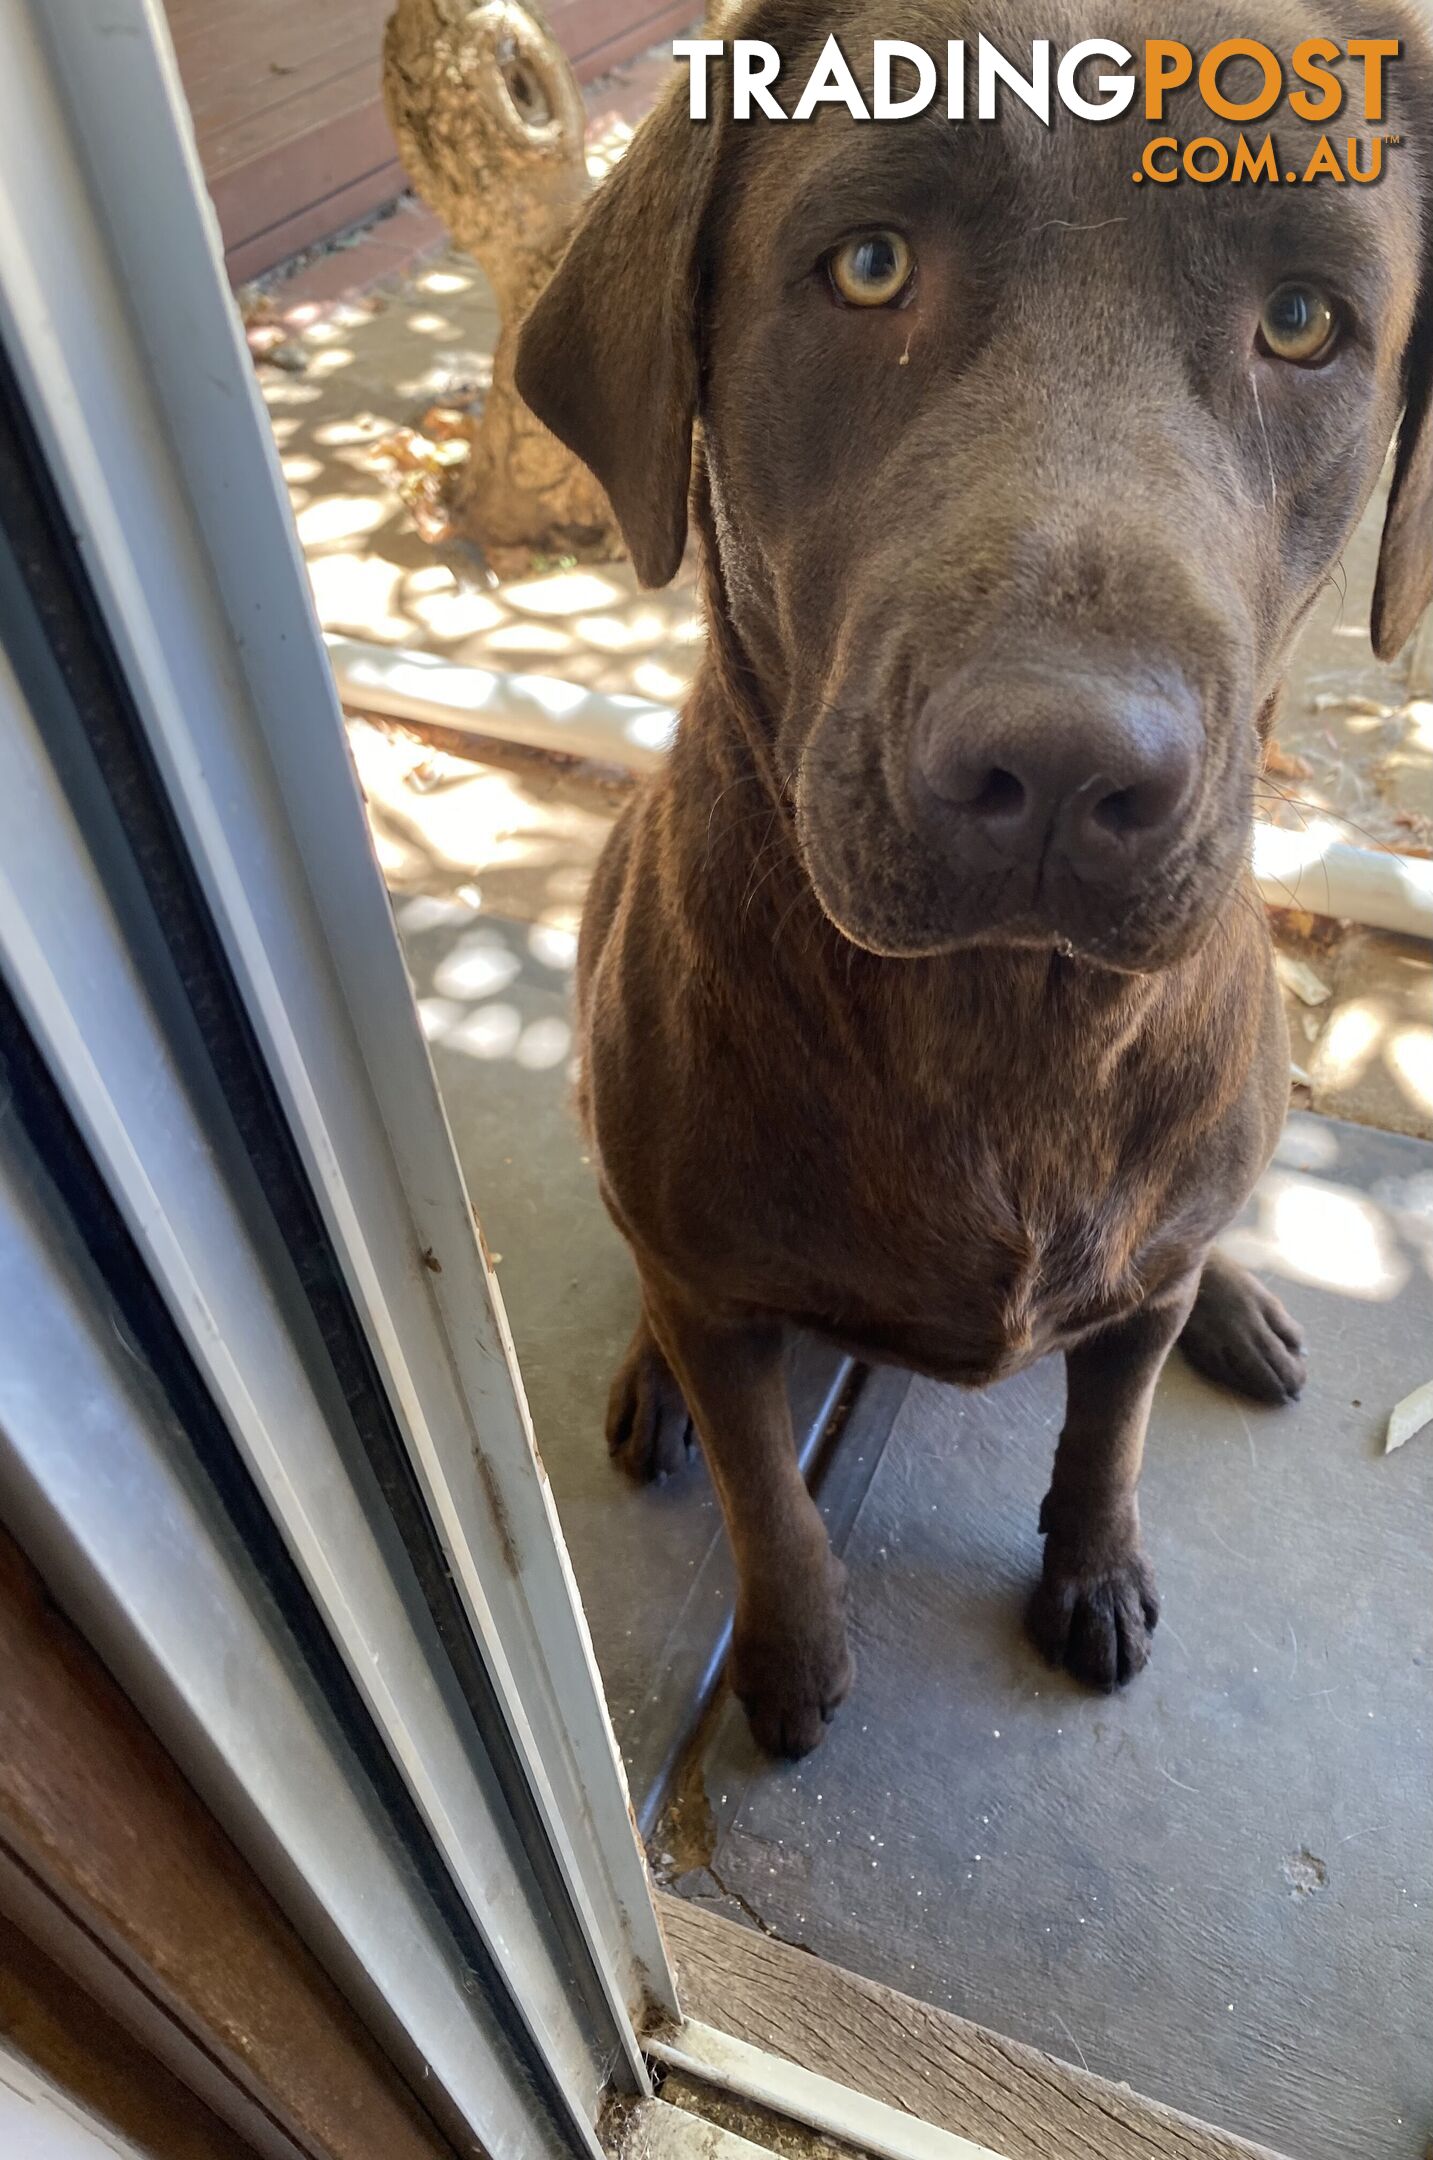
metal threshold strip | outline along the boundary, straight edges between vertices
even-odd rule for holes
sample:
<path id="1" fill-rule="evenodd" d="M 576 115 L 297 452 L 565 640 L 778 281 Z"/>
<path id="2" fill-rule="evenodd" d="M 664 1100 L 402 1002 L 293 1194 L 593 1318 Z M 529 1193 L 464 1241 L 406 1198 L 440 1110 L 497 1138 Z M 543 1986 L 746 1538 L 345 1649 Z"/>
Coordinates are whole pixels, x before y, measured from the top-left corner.
<path id="1" fill-rule="evenodd" d="M 649 2057 L 669 2070 L 677 2070 L 824 2135 L 834 2137 L 876 2160 L 1002 2160 L 991 2150 L 698 2021 L 689 2020 L 669 2034 L 648 2037 L 644 2044 Z M 632 2160 L 657 2160 L 666 2153 L 692 2152 L 691 2145 L 636 2145 Z M 738 2138 L 729 2153 L 725 2145 L 711 2147 L 712 2160 L 744 2160 L 744 2154 L 761 2150 Z"/>

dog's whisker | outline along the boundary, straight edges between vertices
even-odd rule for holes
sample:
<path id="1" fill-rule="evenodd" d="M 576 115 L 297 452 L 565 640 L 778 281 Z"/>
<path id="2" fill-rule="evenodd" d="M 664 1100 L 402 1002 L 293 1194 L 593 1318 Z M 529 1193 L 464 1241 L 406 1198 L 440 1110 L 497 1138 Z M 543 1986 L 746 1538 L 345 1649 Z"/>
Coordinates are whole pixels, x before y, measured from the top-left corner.
<path id="1" fill-rule="evenodd" d="M 1339 606 L 1336 618 L 1336 627 L 1342 629 L 1344 609 L 1347 603 L 1347 572 L 1341 559 L 1332 568 L 1321 582 L 1321 585 L 1334 585 L 1336 575 L 1339 581 L 1336 587 L 1339 597 Z"/>
<path id="2" fill-rule="evenodd" d="M 758 784 L 762 776 L 753 773 L 742 775 L 726 784 L 714 798 L 709 815 L 707 831 L 707 843 L 709 852 L 712 838 L 712 829 L 717 810 L 728 794 L 744 785 Z"/>
<path id="3" fill-rule="evenodd" d="M 1072 232 L 1092 232 L 1128 223 L 1128 218 L 1122 214 L 1091 223 L 1080 223 L 1060 218 L 1053 218 L 1046 220 L 1032 228 L 1033 234 L 1056 228 Z"/>
<path id="4" fill-rule="evenodd" d="M 764 815 L 770 821 L 780 817 L 780 809 L 764 803 L 758 808 L 724 820 L 720 829 L 720 837 L 732 836 Z M 709 833 L 705 854 L 709 857 L 718 837 Z"/>
<path id="5" fill-rule="evenodd" d="M 811 887 L 803 882 L 781 916 L 772 937 L 773 951 L 777 946 L 787 923 L 796 909 L 806 900 L 815 900 L 815 895 Z"/>
<path id="6" fill-rule="evenodd" d="M 782 867 L 782 857 L 778 854 L 777 858 L 749 892 L 742 910 L 743 920 L 748 920 L 757 894 L 761 889 Z"/>
<path id="7" fill-rule="evenodd" d="M 1326 804 L 1316 803 L 1294 795 L 1283 789 L 1268 774 L 1260 774 L 1256 785 L 1265 789 L 1288 807 L 1306 814 L 1306 818 L 1326 819 L 1345 826 L 1378 852 L 1397 853 L 1397 848 L 1379 838 L 1368 828 L 1346 813 Z M 1306 821 L 1302 829 L 1308 830 Z"/>

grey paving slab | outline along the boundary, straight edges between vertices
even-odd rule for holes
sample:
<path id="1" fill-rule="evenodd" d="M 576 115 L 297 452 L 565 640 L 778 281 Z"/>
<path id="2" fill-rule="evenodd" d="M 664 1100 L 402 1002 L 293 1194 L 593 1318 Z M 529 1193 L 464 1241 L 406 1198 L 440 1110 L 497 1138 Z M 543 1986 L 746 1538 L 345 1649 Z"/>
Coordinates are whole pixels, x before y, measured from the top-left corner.
<path id="1" fill-rule="evenodd" d="M 1235 1403 L 1173 1360 L 1155 1406 L 1143 1509 L 1166 1606 L 1151 1668 L 1123 1697 L 1094 1698 L 1044 1668 L 1022 1639 L 1021 1610 L 1040 1557 L 1035 1525 L 1064 1394 L 1061 1371 L 1049 1364 L 980 1396 L 917 1383 L 906 1398 L 847 1545 L 859 1670 L 855 1691 L 819 1752 L 794 1768 L 760 1763 L 730 1707 L 719 1720 L 704 1771 L 718 1830 L 712 1865 L 679 1885 L 826 1957 L 1306 2160 L 1420 2160 L 1433 2123 L 1433 1765 L 1429 1657 L 1433 1623 L 1433 1431 L 1385 1458 L 1381 1432 L 1392 1402 L 1433 1374 L 1433 1146 L 1305 1117 L 1295 1121 L 1233 1244 L 1264 1267 L 1309 1331 L 1313 1376 L 1301 1404 L 1277 1413 Z"/>

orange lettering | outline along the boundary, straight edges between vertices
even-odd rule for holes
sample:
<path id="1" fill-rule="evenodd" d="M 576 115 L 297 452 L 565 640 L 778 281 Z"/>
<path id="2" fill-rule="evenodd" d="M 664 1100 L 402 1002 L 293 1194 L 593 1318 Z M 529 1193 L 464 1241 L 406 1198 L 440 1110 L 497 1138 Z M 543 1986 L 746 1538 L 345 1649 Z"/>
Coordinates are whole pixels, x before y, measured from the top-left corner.
<path id="1" fill-rule="evenodd" d="M 1340 109 L 1343 99 L 1343 86 L 1338 78 L 1326 64 L 1339 58 L 1339 47 L 1326 37 L 1304 40 L 1295 47 L 1292 57 L 1293 72 L 1303 81 L 1322 89 L 1322 95 L 1314 98 L 1307 89 L 1290 93 L 1289 105 L 1297 116 L 1307 121 L 1322 123 L 1334 117 Z"/>
<path id="2" fill-rule="evenodd" d="M 1279 61 L 1266 45 L 1250 39 L 1230 38 L 1213 47 L 1202 61 L 1199 72 L 1199 89 L 1206 106 L 1214 113 L 1232 121 L 1243 122 L 1259 118 L 1268 113 L 1277 102 L 1282 90 L 1282 71 Z M 1220 69 L 1235 57 L 1249 58 L 1261 68 L 1264 78 L 1263 90 L 1252 99 L 1240 102 L 1226 98 L 1217 86 Z"/>
<path id="3" fill-rule="evenodd" d="M 1384 89 L 1383 62 L 1400 54 L 1400 41 L 1396 39 L 1351 39 L 1348 44 L 1349 58 L 1362 59 L 1364 67 L 1364 118 L 1369 121 L 1380 121 L 1384 115 Z"/>
<path id="4" fill-rule="evenodd" d="M 1168 40 L 1148 40 L 1145 47 L 1146 73 L 1145 118 L 1152 121 L 1164 121 L 1164 100 L 1168 91 L 1178 88 L 1189 81 L 1193 72 L 1193 57 L 1189 48 L 1180 42 Z"/>

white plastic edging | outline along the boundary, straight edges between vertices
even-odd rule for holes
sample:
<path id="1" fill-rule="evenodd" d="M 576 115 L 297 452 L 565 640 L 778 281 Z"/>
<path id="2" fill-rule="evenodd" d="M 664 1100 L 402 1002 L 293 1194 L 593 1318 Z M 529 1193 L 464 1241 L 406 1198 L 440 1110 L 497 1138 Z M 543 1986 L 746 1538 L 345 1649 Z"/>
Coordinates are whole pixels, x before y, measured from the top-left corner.
<path id="1" fill-rule="evenodd" d="M 653 2059 L 855 2147 L 875 2160 L 1001 2160 L 988 2149 L 885 2103 L 723 2033 L 697 2020 L 687 2020 L 674 2035 L 650 2038 L 644 2045 Z"/>
<path id="2" fill-rule="evenodd" d="M 342 701 L 350 709 L 621 766 L 642 773 L 660 765 L 675 733 L 678 715 L 669 708 L 636 698 L 608 696 L 548 677 L 476 669 L 418 650 L 331 636 L 326 640 Z M 1291 906 L 1405 935 L 1433 938 L 1433 864 L 1415 857 L 1353 846 L 1339 839 L 1332 819 L 1315 816 L 1298 832 L 1260 823 L 1254 830 L 1253 868 L 1263 898 L 1273 906 Z"/>
<path id="3" fill-rule="evenodd" d="M 545 676 L 500 673 L 453 663 L 420 649 L 395 648 L 329 635 L 326 641 L 342 703 L 360 711 L 644 771 L 659 766 L 675 731 L 676 714 L 641 698 L 610 696 Z"/>
<path id="4" fill-rule="evenodd" d="M 1407 855 L 1353 846 L 1338 839 L 1331 819 L 1313 817 L 1302 831 L 1261 824 L 1255 826 L 1253 863 L 1263 899 L 1272 906 L 1294 906 L 1314 914 L 1348 919 L 1369 927 L 1420 938 L 1433 938 L 1433 862 Z"/>

